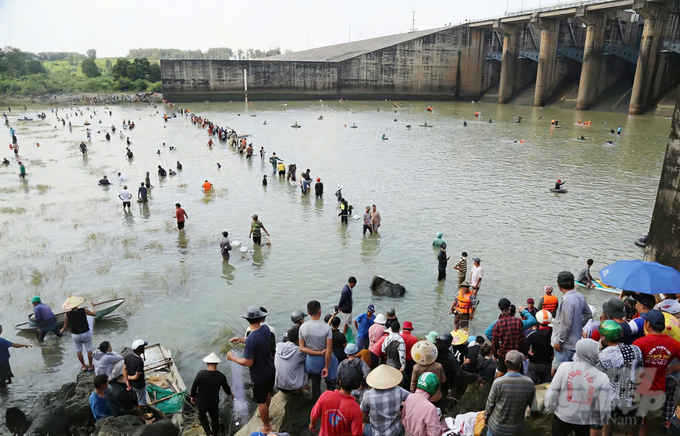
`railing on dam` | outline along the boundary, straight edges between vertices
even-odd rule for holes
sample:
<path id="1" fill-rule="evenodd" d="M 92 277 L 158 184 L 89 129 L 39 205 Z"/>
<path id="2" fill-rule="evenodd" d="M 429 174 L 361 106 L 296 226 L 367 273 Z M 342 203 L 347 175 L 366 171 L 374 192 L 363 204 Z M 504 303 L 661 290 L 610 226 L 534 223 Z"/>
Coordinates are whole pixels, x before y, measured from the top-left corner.
<path id="1" fill-rule="evenodd" d="M 482 22 L 501 18 L 505 18 L 526 15 L 536 13 L 554 11 L 562 9 L 576 8 L 576 7 L 593 5 L 607 3 L 618 3 L 618 0 L 590 0 L 586 1 L 572 2 L 564 3 L 560 3 L 548 6 L 524 10 L 508 11 L 502 17 L 496 16 L 482 18 L 469 20 L 466 22 L 471 23 Z"/>
<path id="2" fill-rule="evenodd" d="M 631 45 L 604 45 L 603 55 L 613 55 L 621 58 L 633 64 L 637 64 L 639 53 L 639 48 Z M 557 47 L 557 55 L 569 58 L 582 64 L 584 48 L 579 47 Z M 521 59 L 529 59 L 538 62 L 539 55 L 539 51 L 533 50 L 520 50 L 518 56 Z M 487 60 L 491 60 L 502 61 L 502 52 L 498 51 L 487 52 Z M 664 48 L 669 51 L 673 51 L 680 52 L 680 42 L 664 44 Z"/>

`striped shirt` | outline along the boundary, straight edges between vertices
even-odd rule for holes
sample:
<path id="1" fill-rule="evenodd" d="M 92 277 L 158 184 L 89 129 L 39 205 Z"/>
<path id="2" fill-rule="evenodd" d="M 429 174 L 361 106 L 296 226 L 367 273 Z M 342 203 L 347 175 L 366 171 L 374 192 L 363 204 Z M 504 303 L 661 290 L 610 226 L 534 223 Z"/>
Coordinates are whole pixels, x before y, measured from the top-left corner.
<path id="1" fill-rule="evenodd" d="M 523 427 L 525 413 L 527 406 L 531 406 L 532 410 L 536 410 L 535 386 L 531 379 L 518 373 L 510 372 L 494 381 L 486 403 L 485 416 L 488 427 L 494 435 L 505 436 L 515 435 Z"/>
<path id="2" fill-rule="evenodd" d="M 458 274 L 459 279 L 465 279 L 467 272 L 467 259 L 465 258 L 461 258 L 454 268 L 458 268 L 459 269 Z"/>

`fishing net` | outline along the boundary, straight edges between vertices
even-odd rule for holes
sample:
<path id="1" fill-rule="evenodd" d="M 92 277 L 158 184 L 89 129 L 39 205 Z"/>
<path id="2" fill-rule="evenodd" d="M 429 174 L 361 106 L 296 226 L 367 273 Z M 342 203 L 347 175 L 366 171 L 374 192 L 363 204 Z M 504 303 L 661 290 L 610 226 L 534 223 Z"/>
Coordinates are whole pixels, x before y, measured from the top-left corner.
<path id="1" fill-rule="evenodd" d="M 183 391 L 179 393 L 175 393 L 172 391 L 161 388 L 152 384 L 147 384 L 146 388 L 151 402 L 155 402 L 159 400 L 166 399 L 155 404 L 154 407 L 166 414 L 172 414 L 180 412 L 182 410 L 187 391 Z"/>

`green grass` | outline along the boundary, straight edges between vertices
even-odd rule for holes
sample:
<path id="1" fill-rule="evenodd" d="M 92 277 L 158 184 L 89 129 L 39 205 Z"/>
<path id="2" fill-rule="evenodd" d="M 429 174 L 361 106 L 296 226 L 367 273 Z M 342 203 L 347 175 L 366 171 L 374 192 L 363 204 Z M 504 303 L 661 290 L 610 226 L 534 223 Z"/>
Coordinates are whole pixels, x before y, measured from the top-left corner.
<path id="1" fill-rule="evenodd" d="M 36 186 L 37 191 L 38 190 L 40 194 L 44 194 L 51 188 L 49 185 L 39 184 L 37 185 Z"/>
<path id="2" fill-rule="evenodd" d="M 26 212 L 25 208 L 18 207 L 18 208 L 7 207 L 4 207 L 0 208 L 0 213 L 15 214 L 22 214 Z"/>

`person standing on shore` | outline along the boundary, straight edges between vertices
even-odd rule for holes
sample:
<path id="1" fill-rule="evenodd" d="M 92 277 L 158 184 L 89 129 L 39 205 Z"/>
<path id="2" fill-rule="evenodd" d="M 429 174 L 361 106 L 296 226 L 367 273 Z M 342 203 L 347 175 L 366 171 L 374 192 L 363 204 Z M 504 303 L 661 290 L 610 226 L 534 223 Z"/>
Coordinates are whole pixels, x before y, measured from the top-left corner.
<path id="1" fill-rule="evenodd" d="M 252 217 L 251 229 L 249 233 L 249 240 L 252 236 L 253 244 L 256 245 L 261 245 L 261 231 L 263 230 L 269 237 L 270 235 L 262 223 L 258 218 L 258 214 L 254 214 Z"/>
<path id="2" fill-rule="evenodd" d="M 481 265 L 481 259 L 476 257 L 473 260 L 474 265 L 472 269 L 470 283 L 476 298 L 482 281 L 484 269 Z"/>
<path id="3" fill-rule="evenodd" d="M 10 355 L 9 348 L 28 348 L 33 346 L 25 344 L 13 343 L 5 339 L 0 337 L 0 389 L 4 389 L 14 376 L 12 373 L 9 361 Z M 0 336 L 3 331 L 2 325 L 0 325 Z"/>
<path id="4" fill-rule="evenodd" d="M 48 332 L 53 332 L 57 337 L 61 337 L 62 335 L 57 329 L 57 319 L 50 307 L 42 302 L 39 296 L 34 296 L 31 300 L 33 307 L 34 317 L 37 327 L 36 336 L 39 342 L 43 342 Z"/>
<path id="5" fill-rule="evenodd" d="M 317 427 L 317 423 L 321 418 L 321 426 L 319 430 L 319 436 L 362 436 L 363 432 L 362 417 L 362 411 L 351 393 L 360 387 L 360 379 L 355 371 L 345 371 L 339 381 L 339 389 L 336 391 L 327 390 L 318 400 L 311 411 L 309 428 L 312 433 L 316 433 Z"/>
<path id="6" fill-rule="evenodd" d="M 402 423 L 405 429 L 405 436 L 440 436 L 445 430 L 444 422 L 440 422 L 439 415 L 437 408 L 430 400 L 431 396 L 435 394 L 439 390 L 440 382 L 437 376 L 429 371 L 421 375 L 417 381 L 417 388 L 414 394 L 408 396 L 403 405 L 402 418 Z"/>
<path id="7" fill-rule="evenodd" d="M 557 280 L 558 286 L 560 290 L 564 295 L 553 323 L 553 332 L 551 338 L 551 343 L 555 351 L 553 363 L 553 376 L 557 369 L 562 363 L 572 361 L 575 350 L 576 344 L 582 337 L 582 329 L 592 316 L 591 311 L 583 295 L 574 290 L 574 277 L 572 273 L 567 271 L 559 272 Z"/>
<path id="8" fill-rule="evenodd" d="M 460 287 L 463 282 L 465 281 L 467 273 L 467 252 L 462 252 L 460 260 L 456 264 L 453 269 L 458 271 L 458 286 Z"/>
<path id="9" fill-rule="evenodd" d="M 70 328 L 78 359 L 81 364 L 82 371 L 94 371 L 93 359 L 92 355 L 93 351 L 93 338 L 86 315 L 95 316 L 94 310 L 79 308 L 80 304 L 85 300 L 81 297 L 69 296 L 61 308 L 68 311 L 65 316 L 65 321 L 60 333 L 63 334 L 66 328 Z M 87 352 L 88 358 L 88 367 L 85 363 L 82 351 L 84 348 Z"/>
<path id="10" fill-rule="evenodd" d="M 217 370 L 217 364 L 222 360 L 214 353 L 212 353 L 202 360 L 207 364 L 207 369 L 200 371 L 195 378 L 192 386 L 190 395 L 192 404 L 196 405 L 199 421 L 207 435 L 218 436 L 221 429 L 219 418 L 219 392 L 222 388 L 227 396 L 233 396 L 231 389 L 224 374 Z M 208 414 L 210 417 L 210 423 L 208 421 Z M 210 425 L 212 423 L 212 433 Z"/>
<path id="11" fill-rule="evenodd" d="M 397 436 L 403 433 L 401 421 L 401 405 L 408 397 L 410 393 L 399 386 L 402 380 L 402 372 L 388 365 L 380 365 L 368 375 L 366 383 L 374 389 L 366 391 L 361 402 L 361 409 L 364 415 L 364 420 L 369 422 L 365 425 L 364 434 L 386 436 Z"/>
<path id="12" fill-rule="evenodd" d="M 246 314 L 242 317 L 249 322 L 250 333 L 245 341 L 242 337 L 235 337 L 230 340 L 233 344 L 245 342 L 245 351 L 243 357 L 238 357 L 230 350 L 226 355 L 227 360 L 249 368 L 254 400 L 257 404 L 263 425 L 262 432 L 266 434 L 272 431 L 270 424 L 269 407 L 275 383 L 275 372 L 274 359 L 270 343 L 272 337 L 271 330 L 264 322 L 268 313 L 257 307 L 248 308 Z"/>
<path id="13" fill-rule="evenodd" d="M 371 217 L 371 221 L 374 233 L 378 233 L 378 228 L 380 227 L 381 223 L 381 217 L 380 213 L 379 213 L 376 208 L 376 204 L 372 206 Z"/>
<path id="14" fill-rule="evenodd" d="M 321 320 L 321 305 L 317 300 L 312 300 L 307 305 L 307 310 L 311 320 L 304 323 L 299 330 L 299 345 L 300 351 L 307 354 L 306 363 L 306 368 L 312 383 L 312 397 L 315 402 L 321 396 L 321 378 L 326 378 L 327 390 L 334 390 L 337 373 L 337 368 L 338 362 L 332 352 L 332 330 L 330 326 Z"/>
<path id="15" fill-rule="evenodd" d="M 188 216 L 183 208 L 181 208 L 181 204 L 179 203 L 175 203 L 176 209 L 173 218 L 176 218 L 178 227 L 180 233 L 184 233 L 185 220 L 188 219 Z"/>
<path id="16" fill-rule="evenodd" d="M 353 289 L 356 285 L 357 281 L 355 277 L 350 276 L 347 283 L 344 286 L 341 292 L 341 296 L 338 305 L 340 312 L 340 317 L 343 323 L 342 333 L 346 334 L 352 323 L 353 293 Z"/>
<path id="17" fill-rule="evenodd" d="M 446 256 L 446 245 L 445 243 L 441 245 L 440 252 L 438 256 L 438 281 L 444 280 L 446 277 L 446 269 L 448 261 L 451 258 Z"/>
<path id="18" fill-rule="evenodd" d="M 498 303 L 498 307 L 501 312 L 499 319 L 495 324 L 492 331 L 492 351 L 497 360 L 497 376 L 506 374 L 507 370 L 504 363 L 505 363 L 506 354 L 513 350 L 525 351 L 526 347 L 523 324 L 520 319 L 510 314 L 511 302 L 505 298 L 501 298 Z"/>
<path id="19" fill-rule="evenodd" d="M 360 351 L 364 349 L 368 348 L 369 342 L 369 330 L 374 323 L 375 319 L 374 315 L 375 311 L 375 307 L 373 304 L 369 304 L 366 312 L 361 314 L 355 319 L 354 324 L 357 331 L 356 337 L 357 341 L 356 345 Z"/>
<path id="20" fill-rule="evenodd" d="M 141 339 L 137 339 L 132 343 L 131 348 L 133 352 L 124 358 L 125 365 L 123 369 L 123 374 L 124 380 L 127 386 L 127 390 L 133 390 L 137 398 L 138 409 L 143 418 L 148 420 L 151 414 L 146 414 L 147 398 L 146 385 L 144 369 L 144 361 L 140 356 L 144 353 L 145 347 L 149 343 Z"/>

